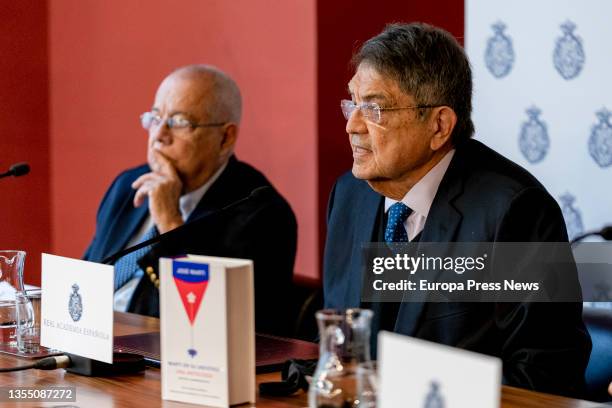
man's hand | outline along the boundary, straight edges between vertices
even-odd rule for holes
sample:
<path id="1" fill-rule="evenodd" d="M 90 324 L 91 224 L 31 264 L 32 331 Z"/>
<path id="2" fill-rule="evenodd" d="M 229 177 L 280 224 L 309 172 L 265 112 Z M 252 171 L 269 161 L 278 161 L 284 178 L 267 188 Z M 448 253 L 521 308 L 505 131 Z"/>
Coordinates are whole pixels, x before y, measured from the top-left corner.
<path id="1" fill-rule="evenodd" d="M 134 199 L 134 206 L 138 207 L 143 204 L 145 197 L 148 197 L 149 212 L 160 234 L 171 230 L 183 224 L 184 223 L 179 208 L 179 200 L 182 190 L 182 183 L 175 169 L 167 158 L 157 151 L 151 153 L 153 157 L 150 164 L 153 171 L 145 174 L 140 177 L 132 183 L 132 188 L 137 189 Z"/>

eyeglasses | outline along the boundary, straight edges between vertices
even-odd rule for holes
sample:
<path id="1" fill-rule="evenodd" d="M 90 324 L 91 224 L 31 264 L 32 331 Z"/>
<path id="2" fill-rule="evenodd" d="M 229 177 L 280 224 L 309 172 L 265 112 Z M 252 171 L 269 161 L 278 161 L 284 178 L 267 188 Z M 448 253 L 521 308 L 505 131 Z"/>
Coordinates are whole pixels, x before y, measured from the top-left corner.
<path id="1" fill-rule="evenodd" d="M 420 105 L 404 107 L 381 107 L 378 103 L 370 102 L 365 102 L 357 104 L 350 100 L 341 100 L 341 109 L 346 120 L 349 120 L 352 114 L 356 110 L 360 110 L 363 116 L 370 121 L 376 123 L 380 123 L 381 121 L 383 111 L 392 111 L 408 109 L 421 109 L 438 107 L 442 105 Z"/>
<path id="2" fill-rule="evenodd" d="M 198 127 L 216 127 L 225 125 L 228 122 L 224 122 L 201 124 L 195 123 L 186 118 L 184 114 L 177 113 L 166 119 L 164 119 L 159 115 L 153 112 L 145 112 L 140 117 L 142 127 L 146 130 L 148 130 L 152 127 L 159 127 L 164 121 L 170 129 L 180 130 L 189 128 L 194 129 Z"/>

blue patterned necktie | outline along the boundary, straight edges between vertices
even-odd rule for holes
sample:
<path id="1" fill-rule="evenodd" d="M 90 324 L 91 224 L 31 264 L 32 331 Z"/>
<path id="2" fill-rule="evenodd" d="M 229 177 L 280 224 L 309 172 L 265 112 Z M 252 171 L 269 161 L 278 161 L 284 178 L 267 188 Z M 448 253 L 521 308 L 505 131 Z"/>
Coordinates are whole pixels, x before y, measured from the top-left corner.
<path id="1" fill-rule="evenodd" d="M 140 269 L 137 263 L 137 261 L 149 251 L 149 246 L 146 246 L 122 257 L 117 260 L 114 265 L 115 269 L 115 281 L 114 290 L 116 291 L 128 282 L 136 273 Z M 155 226 L 154 226 L 146 232 L 138 242 L 140 243 L 153 238 L 159 234 Z"/>
<path id="2" fill-rule="evenodd" d="M 385 242 L 408 242 L 408 236 L 404 224 L 409 215 L 412 213 L 412 209 L 401 202 L 397 202 L 390 207 L 388 214 L 388 218 L 384 236 Z"/>

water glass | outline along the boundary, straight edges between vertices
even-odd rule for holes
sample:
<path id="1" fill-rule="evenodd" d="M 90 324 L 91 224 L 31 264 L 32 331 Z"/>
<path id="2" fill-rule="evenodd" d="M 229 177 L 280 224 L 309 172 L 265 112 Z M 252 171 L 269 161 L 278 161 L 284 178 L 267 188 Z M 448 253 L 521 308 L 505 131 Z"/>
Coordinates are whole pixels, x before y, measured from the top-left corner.
<path id="1" fill-rule="evenodd" d="M 377 391 L 378 385 L 376 361 L 367 361 L 359 364 L 356 371 L 357 381 L 357 388 L 358 402 L 354 407 L 365 408 L 375 408 L 376 406 Z"/>
<path id="2" fill-rule="evenodd" d="M 23 275 L 26 252 L 18 250 L 0 250 L 0 348 L 4 349 L 8 348 L 12 348 L 16 346 L 16 295 L 23 292 Z"/>
<path id="3" fill-rule="evenodd" d="M 369 353 L 372 310 L 358 309 L 334 310 L 328 309 L 319 311 L 316 314 L 320 337 L 320 348 L 318 364 L 309 388 L 309 408 L 355 408 L 358 402 L 357 369 L 361 363 L 370 361 L 370 351 Z"/>
<path id="4" fill-rule="evenodd" d="M 16 299 L 16 309 L 17 327 L 16 331 L 17 337 L 17 346 L 20 353 L 38 353 L 40 349 L 41 306 L 41 293 L 40 289 L 37 289 L 17 294 Z"/>

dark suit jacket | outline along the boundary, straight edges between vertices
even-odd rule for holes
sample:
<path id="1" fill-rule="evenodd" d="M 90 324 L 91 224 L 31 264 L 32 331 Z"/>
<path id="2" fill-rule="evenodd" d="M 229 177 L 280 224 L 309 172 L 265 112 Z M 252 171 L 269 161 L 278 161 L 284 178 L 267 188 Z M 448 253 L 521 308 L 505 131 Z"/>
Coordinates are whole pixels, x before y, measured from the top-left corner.
<path id="1" fill-rule="evenodd" d="M 262 174 L 252 167 L 232 157 L 224 171 L 205 194 L 183 226 L 173 231 L 170 238 L 152 246 L 150 251 L 138 262 L 143 270 L 151 265 L 157 274 L 159 257 L 180 255 L 188 253 L 250 259 L 254 260 L 256 324 L 256 329 L 261 332 L 283 334 L 290 325 L 284 308 L 278 308 L 278 304 L 284 304 L 286 294 L 291 288 L 296 247 L 297 233 L 296 219 L 289 205 Z M 150 171 L 148 166 L 144 165 L 125 172 L 118 176 L 105 195 L 99 208 L 95 235 L 83 259 L 99 262 L 125 247 L 130 239 L 138 230 L 148 215 L 148 205 L 144 204 L 137 209 L 132 205 L 135 193 L 130 184 L 141 175 Z M 128 311 L 159 317 L 159 293 L 146 274 L 139 283 L 128 306 Z M 218 210 L 249 195 L 254 189 L 261 186 L 271 186 L 270 190 L 226 211 L 214 213 Z"/>
<path id="2" fill-rule="evenodd" d="M 591 347 L 590 339 L 581 318 L 582 303 L 449 303 L 412 302 L 400 304 L 394 331 L 404 334 L 500 357 L 504 363 L 504 380 L 507 384 L 544 391 L 578 396 L 584 385 L 584 374 Z M 540 183 L 525 170 L 475 140 L 469 140 L 458 147 L 434 199 L 420 241 L 429 242 L 567 242 L 567 235 L 562 214 L 557 204 Z M 362 264 L 361 243 L 379 240 L 375 226 L 384 198 L 372 190 L 367 183 L 347 173 L 338 180 L 331 193 L 328 212 L 328 229 L 324 260 L 324 291 L 326 308 L 360 307 Z M 570 276 L 576 283 L 579 289 L 577 277 Z"/>

